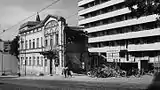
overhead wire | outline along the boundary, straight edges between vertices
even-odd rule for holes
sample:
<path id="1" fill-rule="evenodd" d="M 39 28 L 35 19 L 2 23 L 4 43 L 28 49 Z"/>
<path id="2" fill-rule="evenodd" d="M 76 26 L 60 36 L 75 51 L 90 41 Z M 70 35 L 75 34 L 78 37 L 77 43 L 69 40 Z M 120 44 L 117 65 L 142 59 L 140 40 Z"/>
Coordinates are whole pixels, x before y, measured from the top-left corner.
<path id="1" fill-rule="evenodd" d="M 0 35 L 1 35 L 7 31 L 10 30 L 16 26 L 20 24 L 30 18 L 36 15 L 36 14 L 41 12 L 48 8 L 54 4 L 55 4 L 61 0 L 57 0 L 53 2 L 49 5 L 39 10 L 39 11 L 32 15 L 20 21 L 14 25 L 4 30 L 2 30 L 4 31 L 0 33 Z M 66 19 L 72 18 L 74 16 L 78 14 L 78 12 L 75 13 L 65 18 Z"/>
<path id="2" fill-rule="evenodd" d="M 48 8 L 54 4 L 55 4 L 61 0 L 57 0 L 53 2 L 47 6 L 39 10 L 39 11 L 32 15 L 20 21 L 14 25 L 8 28 L 3 30 L 0 34 L 1 35 L 7 31 L 10 30 L 16 26 L 23 22 L 36 15 L 36 14 L 41 12 Z"/>

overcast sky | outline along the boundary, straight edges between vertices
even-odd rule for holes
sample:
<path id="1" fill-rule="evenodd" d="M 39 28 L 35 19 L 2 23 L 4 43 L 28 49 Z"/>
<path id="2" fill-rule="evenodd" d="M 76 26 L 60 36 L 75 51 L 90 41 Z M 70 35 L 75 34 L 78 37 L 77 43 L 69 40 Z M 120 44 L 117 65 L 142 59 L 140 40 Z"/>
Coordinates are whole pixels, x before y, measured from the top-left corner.
<path id="1" fill-rule="evenodd" d="M 14 25 L 20 21 L 24 19 L 29 16 L 30 16 L 46 6 L 57 0 L 0 0 L 0 34 L 4 28 L 5 29 L 6 29 Z M 78 0 L 61 0 L 49 8 L 40 13 L 41 20 L 42 18 L 43 20 L 45 16 L 46 17 L 47 14 L 60 15 L 64 17 L 72 16 L 72 17 L 68 18 L 67 19 L 67 23 L 70 25 L 77 25 L 77 21 L 78 19 L 77 15 L 74 14 L 77 13 L 78 9 L 77 4 Z M 19 25 L 18 25 L 10 30 L 9 30 L 2 34 L 0 36 L 3 40 L 12 40 L 15 35 L 16 37 L 20 23 Z M 35 20 L 35 16 L 29 19 L 27 20 Z M 75 15 L 73 16 L 71 15 Z"/>

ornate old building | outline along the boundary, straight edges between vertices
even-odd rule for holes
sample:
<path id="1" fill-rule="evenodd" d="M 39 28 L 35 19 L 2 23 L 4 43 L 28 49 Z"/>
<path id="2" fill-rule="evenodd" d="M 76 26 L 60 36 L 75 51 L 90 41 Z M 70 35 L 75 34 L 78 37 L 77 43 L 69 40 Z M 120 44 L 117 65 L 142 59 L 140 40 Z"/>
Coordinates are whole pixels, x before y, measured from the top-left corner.
<path id="1" fill-rule="evenodd" d="M 77 27 L 72 27 L 67 25 L 66 22 L 65 18 L 58 16 L 48 15 L 45 19 L 41 21 L 39 17 L 39 15 L 37 15 L 36 21 L 29 21 L 21 25 L 19 29 L 20 41 L 20 54 L 19 56 L 21 64 L 21 73 L 26 74 L 35 74 L 39 73 L 50 74 L 60 74 L 62 73 L 62 69 L 65 65 L 66 66 L 70 67 L 73 71 L 82 70 L 80 69 L 86 69 L 86 67 L 82 68 L 82 63 L 88 63 L 87 61 L 87 54 L 88 56 L 87 47 L 87 39 L 85 35 L 86 34 L 83 30 L 83 28 Z M 87 64 L 84 65 L 87 66 Z"/>

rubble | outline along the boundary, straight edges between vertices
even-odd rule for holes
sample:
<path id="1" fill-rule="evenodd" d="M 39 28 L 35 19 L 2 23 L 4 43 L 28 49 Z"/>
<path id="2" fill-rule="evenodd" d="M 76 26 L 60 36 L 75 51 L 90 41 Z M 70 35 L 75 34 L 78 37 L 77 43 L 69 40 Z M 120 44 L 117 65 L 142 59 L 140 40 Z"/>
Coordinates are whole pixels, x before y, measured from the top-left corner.
<path id="1" fill-rule="evenodd" d="M 104 65 L 94 68 L 87 73 L 88 76 L 93 77 L 101 78 L 114 77 L 126 77 L 127 73 L 126 71 L 122 70 L 117 66 L 118 67 L 114 67 L 109 65 Z"/>

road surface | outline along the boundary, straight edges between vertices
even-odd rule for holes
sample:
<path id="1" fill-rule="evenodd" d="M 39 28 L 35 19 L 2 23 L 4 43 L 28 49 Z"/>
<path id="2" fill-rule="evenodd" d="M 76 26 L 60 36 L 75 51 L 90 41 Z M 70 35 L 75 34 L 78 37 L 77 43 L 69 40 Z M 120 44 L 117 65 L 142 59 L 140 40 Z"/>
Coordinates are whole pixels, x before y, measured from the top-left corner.
<path id="1" fill-rule="evenodd" d="M 138 83 L 124 83 L 128 80 L 133 80 L 131 79 L 125 79 L 127 80 L 119 79 L 115 80 L 115 81 L 111 79 L 96 79 L 88 80 L 84 81 L 83 78 L 80 80 L 68 79 L 60 79 L 62 80 L 57 79 L 53 79 L 53 81 L 51 77 L 48 77 L 48 80 L 42 79 L 25 79 L 23 78 L 19 79 L 5 78 L 1 78 L 0 81 L 0 90 L 143 90 L 147 88 L 148 86 L 149 85 L 145 83 L 141 83 L 144 81 L 140 80 L 142 81 L 140 82 L 135 81 L 137 80 L 133 81 Z M 118 80 L 121 80 L 119 83 Z M 121 81 L 125 81 L 123 82 Z M 49 80 L 50 79 L 52 80 Z M 98 81 L 99 80 L 101 81 Z"/>

